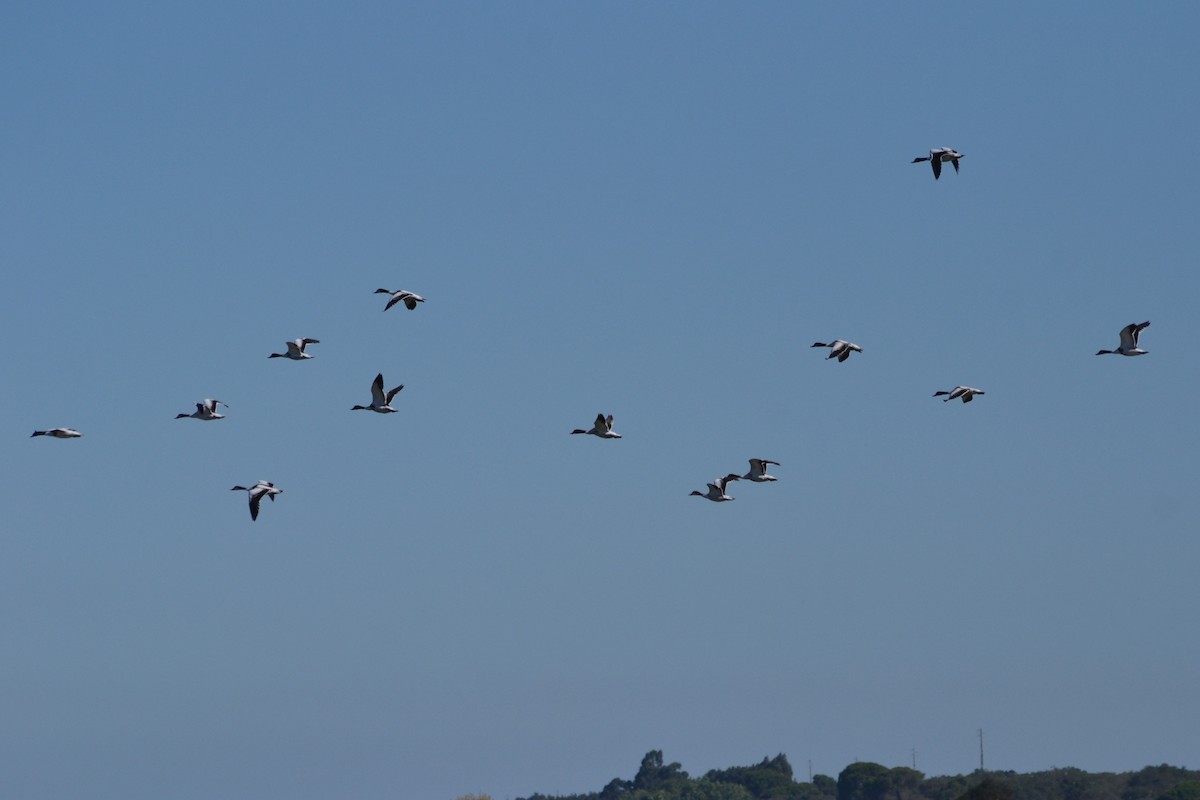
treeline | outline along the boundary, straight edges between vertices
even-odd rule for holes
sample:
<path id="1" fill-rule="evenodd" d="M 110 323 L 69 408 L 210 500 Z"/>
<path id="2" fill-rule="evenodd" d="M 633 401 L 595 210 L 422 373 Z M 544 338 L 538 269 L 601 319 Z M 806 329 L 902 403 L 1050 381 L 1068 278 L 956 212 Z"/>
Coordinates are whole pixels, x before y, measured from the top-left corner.
<path id="1" fill-rule="evenodd" d="M 888 768 L 875 763 L 861 762 L 849 765 L 835 778 L 815 774 L 810 782 L 796 781 L 788 758 L 781 754 L 752 766 L 713 770 L 693 779 L 678 762 L 664 763 L 662 750 L 647 752 L 633 779 L 615 778 L 596 793 L 554 796 L 536 794 L 518 800 L 1200 800 L 1200 772 L 1163 764 L 1128 773 L 1089 773 L 1070 767 L 1032 773 L 977 771 L 968 775 L 930 777 L 907 767 Z"/>

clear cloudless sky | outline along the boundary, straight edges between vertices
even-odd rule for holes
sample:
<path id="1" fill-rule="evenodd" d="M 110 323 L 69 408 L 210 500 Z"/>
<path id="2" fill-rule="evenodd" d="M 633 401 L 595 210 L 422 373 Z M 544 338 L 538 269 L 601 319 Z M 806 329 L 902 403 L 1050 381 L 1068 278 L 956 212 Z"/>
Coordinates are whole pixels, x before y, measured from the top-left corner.
<path id="1" fill-rule="evenodd" d="M 991 769 L 1124 771 L 1160 763 L 1200 765 L 1196 467 L 1198 369 L 1199 8 L 1189 3 L 868 4 L 794 3 L 10 2 L 0 13 L 0 337 L 4 351 L 0 390 L 0 774 L 13 798 L 441 798 L 583 792 L 632 774 L 648 749 L 696 774 L 785 752 L 798 771 L 835 775 L 857 758 L 949 775 L 975 769 L 981 728 Z M 779 461 L 776 484 L 732 484 L 733 504 L 687 496 L 753 456 Z M 405 386 L 392 416 L 353 412 L 376 373 Z M 1096 357 L 1127 323 L 1146 321 L 1143 358 Z M 286 490 L 253 524 L 237 485 L 262 479 Z M 963 151 L 961 174 L 909 162 L 941 145 Z M 602 412 L 614 414 L 621 441 L 567 435 Z M 207 396 L 231 405 L 221 422 L 173 419 Z M 428 302 L 383 313 L 378 287 L 418 291 Z M 309 362 L 266 358 L 295 337 L 317 337 Z M 865 349 L 841 365 L 810 344 L 838 337 Z M 931 398 L 959 383 L 987 390 L 970 406 Z M 34 428 L 78 427 L 80 440 L 29 439 Z"/>

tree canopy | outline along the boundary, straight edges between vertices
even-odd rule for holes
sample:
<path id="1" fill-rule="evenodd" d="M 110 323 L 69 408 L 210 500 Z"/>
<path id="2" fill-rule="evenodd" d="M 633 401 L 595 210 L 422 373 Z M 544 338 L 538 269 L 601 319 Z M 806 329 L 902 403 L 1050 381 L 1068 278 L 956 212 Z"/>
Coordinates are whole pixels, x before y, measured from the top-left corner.
<path id="1" fill-rule="evenodd" d="M 614 778 L 599 791 L 553 797 L 536 793 L 520 800 L 1200 800 L 1200 772 L 1165 765 L 1151 766 L 1134 773 L 1089 773 L 1069 767 L 1025 774 L 976 771 L 966 775 L 929 777 L 910 767 L 887 767 L 873 762 L 857 762 L 844 768 L 836 780 L 826 775 L 814 775 L 811 782 L 797 781 L 787 757 L 781 753 L 752 765 L 710 770 L 699 778 L 691 778 L 679 762 L 667 762 L 661 749 L 647 752 L 632 779 Z"/>

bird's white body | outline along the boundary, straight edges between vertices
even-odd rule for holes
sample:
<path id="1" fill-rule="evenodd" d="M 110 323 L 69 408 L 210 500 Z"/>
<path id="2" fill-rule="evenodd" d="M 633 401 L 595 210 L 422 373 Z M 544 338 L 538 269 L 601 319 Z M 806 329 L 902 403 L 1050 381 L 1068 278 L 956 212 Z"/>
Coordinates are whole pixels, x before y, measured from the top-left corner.
<path id="1" fill-rule="evenodd" d="M 1124 327 L 1120 332 L 1120 344 L 1116 350 L 1099 350 L 1096 355 L 1107 354 L 1118 354 L 1126 356 L 1135 356 L 1145 354 L 1149 351 L 1140 348 L 1139 343 L 1140 332 L 1150 326 L 1150 321 L 1139 323 L 1132 323 Z"/>
<path id="2" fill-rule="evenodd" d="M 83 435 L 79 431 L 69 428 L 54 428 L 43 431 L 36 431 L 31 434 L 31 438 L 38 436 L 47 436 L 60 439 L 79 438 Z"/>
<path id="3" fill-rule="evenodd" d="M 390 295 L 390 299 L 385 306 L 384 311 L 388 310 L 397 303 L 402 302 L 410 310 L 415 310 L 419 302 L 424 302 L 425 298 L 414 293 L 403 290 L 394 291 L 381 288 L 374 293 L 382 293 Z"/>
<path id="4" fill-rule="evenodd" d="M 351 410 L 369 410 L 379 413 L 395 413 L 397 410 L 390 406 L 393 397 L 404 388 L 403 383 L 385 393 L 382 373 L 379 373 L 372 383 L 371 388 L 372 400 L 369 406 L 354 405 Z"/>
<path id="5" fill-rule="evenodd" d="M 190 414 L 185 413 L 181 413 L 176 416 L 176 419 L 189 418 L 194 418 L 207 421 L 223 419 L 226 416 L 217 412 L 217 406 L 222 405 L 228 408 L 228 405 L 219 400 L 211 399 L 206 399 L 196 405 L 196 411 Z"/>
<path id="6" fill-rule="evenodd" d="M 943 396 L 944 402 L 961 398 L 963 403 L 970 403 L 976 395 L 985 395 L 984 391 L 979 389 L 960 385 L 949 391 L 941 391 L 935 392 L 934 397 Z"/>
<path id="7" fill-rule="evenodd" d="M 570 434 L 590 434 L 605 439 L 621 439 L 621 435 L 617 434 L 612 431 L 613 417 L 610 413 L 606 418 L 603 413 L 598 413 L 592 429 L 574 429 Z"/>
<path id="8" fill-rule="evenodd" d="M 283 493 L 283 490 L 275 487 L 273 483 L 261 480 L 251 487 L 236 486 L 231 488 L 231 491 L 246 491 L 249 495 L 249 505 L 252 521 L 256 520 L 258 515 L 261 501 L 264 497 L 269 497 L 273 502 L 276 495 Z"/>
<path id="9" fill-rule="evenodd" d="M 854 343 L 838 339 L 828 343 L 815 342 L 811 347 L 828 347 L 832 349 L 826 360 L 836 358 L 839 362 L 843 362 L 847 360 L 851 352 L 862 352 L 862 348 Z"/>
<path id="10" fill-rule="evenodd" d="M 308 338 L 301 338 L 286 343 L 287 348 L 287 352 L 283 353 L 271 353 L 268 358 L 275 358 L 279 357 L 294 360 L 302 360 L 314 358 L 306 352 L 307 345 L 319 343 L 319 340 Z"/>

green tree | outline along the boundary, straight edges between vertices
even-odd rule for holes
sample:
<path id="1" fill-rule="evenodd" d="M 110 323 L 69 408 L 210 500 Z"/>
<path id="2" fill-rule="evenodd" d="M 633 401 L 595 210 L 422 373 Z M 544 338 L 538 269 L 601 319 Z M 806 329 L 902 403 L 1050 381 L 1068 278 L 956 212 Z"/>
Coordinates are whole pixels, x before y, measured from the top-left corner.
<path id="1" fill-rule="evenodd" d="M 836 780 L 829 776 L 821 774 L 817 774 L 812 776 L 812 785 L 822 794 L 833 798 L 837 798 L 838 785 Z"/>
<path id="2" fill-rule="evenodd" d="M 928 800 L 955 800 L 971 788 L 978 780 L 960 775 L 955 776 L 942 776 L 926 779 L 921 785 L 921 794 Z M 1033 800 L 1025 796 L 1022 792 L 1022 800 Z"/>
<path id="3" fill-rule="evenodd" d="M 966 792 L 962 794 L 959 800 L 1014 800 L 1014 791 L 1008 783 L 989 777 Z"/>
<path id="4" fill-rule="evenodd" d="M 1200 781 L 1193 780 L 1183 782 L 1178 784 L 1160 796 L 1158 800 L 1200 800 Z"/>
<path id="5" fill-rule="evenodd" d="M 602 791 L 554 797 L 535 793 L 524 800 L 1200 800 L 1200 772 L 1164 765 L 1147 767 L 1136 773 L 1090 773 L 1070 767 L 1023 774 L 977 770 L 966 775 L 925 777 L 918 771 L 902 767 L 890 769 L 874 763 L 859 763 L 848 766 L 836 779 L 817 774 L 810 783 L 795 783 L 790 764 L 782 753 L 751 766 L 709 771 L 703 778 L 691 779 L 678 763 L 665 763 L 661 750 L 647 752 L 634 780 L 612 779 Z M 483 800 L 487 795 L 479 795 L 458 800 Z"/>
<path id="6" fill-rule="evenodd" d="M 704 778 L 689 781 L 681 786 L 677 796 L 678 800 L 754 800 L 754 796 L 749 793 L 745 788 L 734 784 L 717 782 Z"/>
<path id="7" fill-rule="evenodd" d="M 924 774 L 914 769 L 906 767 L 895 767 L 890 770 L 890 777 L 892 793 L 899 800 L 905 800 L 919 795 L 921 785 L 924 779 Z"/>
<path id="8" fill-rule="evenodd" d="M 890 770 L 880 764 L 869 762 L 859 762 L 847 766 L 838 776 L 838 800 L 887 800 L 891 789 Z"/>
<path id="9" fill-rule="evenodd" d="M 688 774 L 682 770 L 680 763 L 675 762 L 664 764 L 662 750 L 654 750 L 649 752 L 644 756 L 638 772 L 633 781 L 634 790 L 677 792 L 679 787 L 688 781 Z"/>
<path id="10" fill-rule="evenodd" d="M 1182 782 L 1196 780 L 1194 772 L 1164 764 L 1156 766 L 1148 766 L 1130 776 L 1125 789 L 1121 794 L 1121 800 L 1152 800 L 1161 796 Z"/>
<path id="11" fill-rule="evenodd" d="M 599 794 L 600 800 L 615 800 L 623 797 L 633 790 L 632 782 L 615 778 L 603 788 Z"/>
<path id="12" fill-rule="evenodd" d="M 735 784 L 744 787 L 755 800 L 792 800 L 801 797 L 802 785 L 795 783 L 791 766 L 783 753 L 772 759 L 764 758 L 758 765 L 747 767 L 733 767 L 723 770 L 712 770 L 704 777 L 713 781 Z"/>

